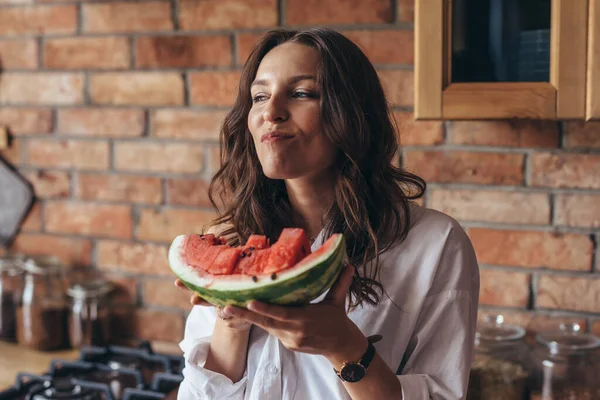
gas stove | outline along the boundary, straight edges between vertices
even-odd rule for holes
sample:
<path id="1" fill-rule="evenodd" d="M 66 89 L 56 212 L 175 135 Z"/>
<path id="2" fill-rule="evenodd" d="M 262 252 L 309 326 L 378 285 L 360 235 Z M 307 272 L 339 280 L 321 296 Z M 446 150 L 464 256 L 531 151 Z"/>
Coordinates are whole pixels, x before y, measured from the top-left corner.
<path id="1" fill-rule="evenodd" d="M 97 347 L 92 346 L 82 348 L 79 359 L 75 361 L 53 360 L 50 364 L 48 371 L 40 375 L 20 373 L 12 387 L 0 392 L 0 400 L 139 400 L 162 399 L 167 400 L 176 399 L 177 390 L 182 380 L 183 357 L 164 354 L 155 353 L 148 342 L 144 342 L 139 346 L 134 348 L 117 346 Z"/>

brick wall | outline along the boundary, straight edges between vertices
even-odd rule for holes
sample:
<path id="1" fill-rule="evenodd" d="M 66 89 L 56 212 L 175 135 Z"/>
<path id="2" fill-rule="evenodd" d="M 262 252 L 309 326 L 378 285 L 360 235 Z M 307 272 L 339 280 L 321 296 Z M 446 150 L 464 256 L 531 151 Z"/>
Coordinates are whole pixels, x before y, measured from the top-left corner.
<path id="1" fill-rule="evenodd" d="M 376 65 L 399 122 L 405 151 L 402 162 L 430 182 L 425 205 L 448 213 L 463 222 L 473 240 L 482 266 L 481 310 L 500 309 L 511 319 L 535 329 L 562 318 L 586 323 L 600 333 L 600 272 L 598 244 L 600 237 L 600 124 L 571 122 L 415 122 L 412 117 L 413 95 L 413 0 L 245 0 L 102 1 L 0 0 L 0 54 L 4 70 L 0 82 L 0 124 L 8 126 L 15 139 L 12 147 L 1 153 L 34 184 L 38 200 L 13 247 L 27 253 L 56 253 L 68 266 L 96 266 L 119 285 L 115 311 L 126 324 L 122 334 L 173 342 L 181 339 L 188 296 L 175 289 L 166 260 L 166 246 L 175 235 L 195 230 L 211 218 L 205 188 L 217 165 L 219 123 L 230 105 L 241 65 L 255 40 L 270 27 L 324 24 L 337 28 L 361 45 Z"/>

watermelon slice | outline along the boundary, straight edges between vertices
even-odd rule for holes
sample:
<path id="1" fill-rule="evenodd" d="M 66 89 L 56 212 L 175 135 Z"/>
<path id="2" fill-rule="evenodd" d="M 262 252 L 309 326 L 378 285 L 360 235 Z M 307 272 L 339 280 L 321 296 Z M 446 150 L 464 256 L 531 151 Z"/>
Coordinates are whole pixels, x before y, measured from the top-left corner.
<path id="1" fill-rule="evenodd" d="M 346 251 L 344 237 L 340 234 L 333 234 L 316 252 L 311 252 L 308 237 L 302 229 L 294 228 L 285 228 L 275 244 L 271 245 L 269 239 L 260 235 L 252 235 L 243 246 L 231 247 L 212 235 L 181 235 L 176 237 L 171 245 L 168 256 L 171 269 L 187 287 L 212 304 L 222 306 L 229 304 L 244 306 L 253 299 L 273 304 L 289 305 L 296 304 L 306 304 L 320 295 L 335 282 L 342 267 Z"/>

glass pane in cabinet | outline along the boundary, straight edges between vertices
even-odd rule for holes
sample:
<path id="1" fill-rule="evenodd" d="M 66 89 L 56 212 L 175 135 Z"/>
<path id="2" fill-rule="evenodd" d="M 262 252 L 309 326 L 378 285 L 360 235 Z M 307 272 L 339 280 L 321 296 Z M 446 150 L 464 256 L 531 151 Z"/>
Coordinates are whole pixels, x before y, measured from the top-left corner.
<path id="1" fill-rule="evenodd" d="M 550 69 L 550 50 L 551 0 L 451 0 L 452 25 L 451 56 L 451 82 L 548 82 Z"/>

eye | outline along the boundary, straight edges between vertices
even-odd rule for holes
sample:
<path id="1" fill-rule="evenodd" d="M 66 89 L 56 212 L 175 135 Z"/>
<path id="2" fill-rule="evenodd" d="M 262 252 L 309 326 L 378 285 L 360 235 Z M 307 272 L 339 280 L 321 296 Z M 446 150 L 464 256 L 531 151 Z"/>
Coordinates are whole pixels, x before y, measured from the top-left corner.
<path id="1" fill-rule="evenodd" d="M 261 93 L 255 94 L 252 98 L 253 103 L 255 103 L 266 100 L 266 95 Z"/>
<path id="2" fill-rule="evenodd" d="M 313 93 L 305 91 L 295 91 L 293 95 L 294 97 L 301 98 L 312 98 L 317 97 Z"/>

